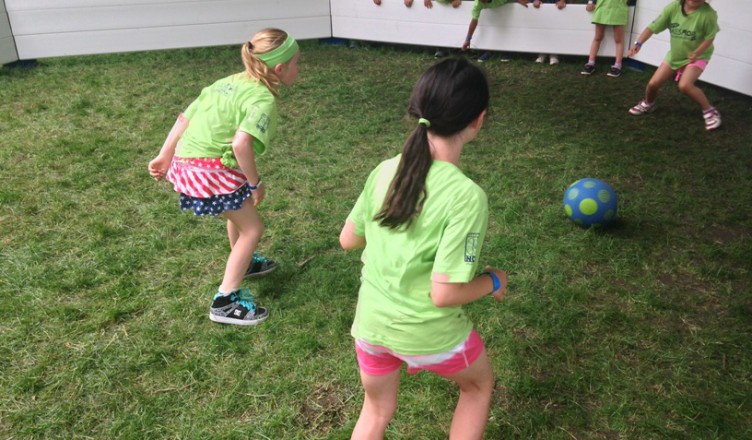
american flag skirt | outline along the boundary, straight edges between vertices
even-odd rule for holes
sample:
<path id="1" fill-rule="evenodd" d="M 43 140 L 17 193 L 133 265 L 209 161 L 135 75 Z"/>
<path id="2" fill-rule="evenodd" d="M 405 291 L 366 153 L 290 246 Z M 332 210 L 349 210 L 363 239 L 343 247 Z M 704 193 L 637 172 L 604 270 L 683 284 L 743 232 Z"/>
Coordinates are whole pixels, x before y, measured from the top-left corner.
<path id="1" fill-rule="evenodd" d="M 174 157 L 165 179 L 173 184 L 174 190 L 180 194 L 180 208 L 184 210 L 193 210 L 195 215 L 218 215 L 227 210 L 241 210 L 244 201 L 253 196 L 244 174 L 238 170 L 229 168 L 220 163 L 220 158 L 186 158 Z"/>

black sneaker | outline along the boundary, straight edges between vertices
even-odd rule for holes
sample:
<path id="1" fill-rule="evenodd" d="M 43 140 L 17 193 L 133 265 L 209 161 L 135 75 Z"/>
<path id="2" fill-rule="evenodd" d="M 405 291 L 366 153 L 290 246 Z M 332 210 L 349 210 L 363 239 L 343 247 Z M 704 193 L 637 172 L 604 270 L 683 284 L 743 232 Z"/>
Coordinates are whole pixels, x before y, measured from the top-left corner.
<path id="1" fill-rule="evenodd" d="M 589 76 L 595 72 L 595 65 L 593 64 L 586 64 L 583 68 L 580 73 L 583 75 Z"/>
<path id="2" fill-rule="evenodd" d="M 245 278 L 254 278 L 263 276 L 268 274 L 272 272 L 277 268 L 277 264 L 275 261 L 262 256 L 254 252 L 252 260 L 244 277 Z"/>
<path id="3" fill-rule="evenodd" d="M 618 67 L 612 65 L 608 73 L 607 72 L 607 76 L 615 78 L 619 77 L 622 73 L 622 69 Z"/>
<path id="4" fill-rule="evenodd" d="M 226 324 L 250 326 L 255 325 L 265 320 L 268 316 L 268 309 L 261 307 L 257 307 L 249 289 L 244 288 L 227 295 L 216 294 L 212 303 L 209 316 L 211 321 L 219 323 Z"/>

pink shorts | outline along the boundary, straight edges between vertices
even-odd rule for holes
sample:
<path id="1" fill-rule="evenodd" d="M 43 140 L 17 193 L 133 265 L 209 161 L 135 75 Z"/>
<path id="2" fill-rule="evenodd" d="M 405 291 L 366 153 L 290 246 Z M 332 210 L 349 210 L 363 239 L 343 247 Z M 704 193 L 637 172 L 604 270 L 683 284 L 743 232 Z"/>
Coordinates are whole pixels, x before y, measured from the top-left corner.
<path id="1" fill-rule="evenodd" d="M 681 78 L 682 75 L 687 67 L 697 67 L 703 72 L 708 64 L 708 61 L 704 59 L 696 59 L 695 61 L 688 64 L 676 70 L 675 82 L 678 82 Z M 664 60 L 661 64 L 667 64 Z"/>
<path id="2" fill-rule="evenodd" d="M 360 369 L 367 374 L 376 376 L 389 374 L 399 369 L 404 361 L 407 365 L 407 372 L 412 375 L 422 370 L 431 371 L 442 376 L 454 374 L 470 366 L 480 355 L 484 349 L 484 345 L 478 333 L 473 329 L 466 340 L 444 353 L 425 355 L 405 355 L 396 353 L 386 347 L 372 345 L 362 340 L 355 340 L 355 348 Z"/>

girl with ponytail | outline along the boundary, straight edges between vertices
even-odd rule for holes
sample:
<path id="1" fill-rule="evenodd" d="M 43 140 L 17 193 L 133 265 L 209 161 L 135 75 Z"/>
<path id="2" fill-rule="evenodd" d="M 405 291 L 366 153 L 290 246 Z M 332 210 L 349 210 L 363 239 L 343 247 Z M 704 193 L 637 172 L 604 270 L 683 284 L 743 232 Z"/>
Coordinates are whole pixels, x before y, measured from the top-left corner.
<path id="1" fill-rule="evenodd" d="M 179 194 L 180 209 L 193 211 L 195 215 L 223 216 L 227 221 L 227 231 L 231 250 L 226 265 L 223 280 L 212 302 L 209 317 L 214 322 L 239 325 L 254 325 L 266 319 L 269 311 L 256 305 L 249 289 L 240 287 L 243 279 L 265 275 L 276 268 L 276 263 L 253 252 L 265 228 L 256 207 L 265 199 L 265 188 L 256 165 L 256 155 L 262 155 L 270 146 L 276 132 L 278 87 L 282 84 L 290 85 L 297 79 L 299 50 L 296 40 L 282 30 L 270 28 L 259 31 L 240 49 L 245 71 L 228 76 L 203 89 L 200 95 L 178 118 L 158 155 L 148 165 L 149 174 L 157 181 L 165 177 Z"/>
<path id="2" fill-rule="evenodd" d="M 507 289 L 506 272 L 486 267 L 484 274 L 476 275 L 488 219 L 487 199 L 483 190 L 459 169 L 460 156 L 466 144 L 473 140 L 481 128 L 489 103 L 488 83 L 480 69 L 463 58 L 444 60 L 430 68 L 419 79 L 410 97 L 408 112 L 415 120 L 415 126 L 405 143 L 401 154 L 378 165 L 370 175 L 340 234 L 340 243 L 344 249 L 363 248 L 361 284 L 352 332 L 366 398 L 351 438 L 381 438 L 395 411 L 401 364 L 406 362 L 408 374 L 428 370 L 454 381 L 461 389 L 449 438 L 481 438 L 485 429 L 494 381 L 492 370 L 481 339 L 460 306 L 490 295 L 500 302 Z"/>

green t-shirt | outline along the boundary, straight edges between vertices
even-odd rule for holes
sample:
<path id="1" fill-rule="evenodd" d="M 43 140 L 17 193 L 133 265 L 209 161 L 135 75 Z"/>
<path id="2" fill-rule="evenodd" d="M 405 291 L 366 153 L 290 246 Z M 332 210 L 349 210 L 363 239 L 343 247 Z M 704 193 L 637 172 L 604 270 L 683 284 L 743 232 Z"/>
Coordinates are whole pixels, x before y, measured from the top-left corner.
<path id="1" fill-rule="evenodd" d="M 472 19 L 477 20 L 479 19 L 481 11 L 487 9 L 499 7 L 504 5 L 510 2 L 512 0 L 492 0 L 487 3 L 483 3 L 478 0 L 474 0 L 474 3 L 471 16 L 472 16 Z"/>
<path id="2" fill-rule="evenodd" d="M 219 80 L 203 89 L 199 97 L 189 105 L 183 114 L 188 118 L 189 123 L 176 154 L 181 157 L 194 158 L 217 158 L 221 157 L 233 159 L 232 152 L 232 139 L 239 129 L 254 137 L 253 147 L 256 154 L 264 154 L 276 132 L 277 118 L 277 107 L 275 97 L 264 84 L 251 79 L 244 73 L 238 73 Z"/>
<path id="3" fill-rule="evenodd" d="M 451 163 L 434 160 L 426 180 L 427 197 L 421 212 L 408 229 L 393 230 L 379 225 L 373 218 L 379 212 L 400 160 L 398 156 L 381 163 L 370 175 L 361 194 L 348 218 L 355 226 L 355 234 L 366 237 L 366 246 L 361 257 L 363 264 L 357 310 L 351 332 L 355 339 L 363 339 L 372 344 L 385 346 L 399 353 L 416 355 L 443 353 L 465 340 L 472 329 L 472 324 L 459 306 L 440 308 L 434 305 L 430 296 L 433 273 L 446 274 L 450 282 L 463 283 L 473 279 L 487 227 L 488 207 L 485 192 Z"/>
<path id="4" fill-rule="evenodd" d="M 689 64 L 688 55 L 704 41 L 713 39 L 720 30 L 718 23 L 716 11 L 708 4 L 704 4 L 694 11 L 686 16 L 683 15 L 680 2 L 676 1 L 668 5 L 662 12 L 648 27 L 654 33 L 659 33 L 666 29 L 670 30 L 670 50 L 665 57 L 665 61 L 671 68 L 675 70 Z M 710 61 L 714 49 L 712 43 L 698 58 Z"/>
<path id="5" fill-rule="evenodd" d="M 594 24 L 598 24 L 614 26 L 623 26 L 627 24 L 628 20 L 628 8 L 626 0 L 598 0 L 593 11 L 592 22 Z"/>

